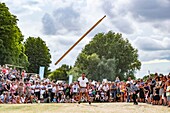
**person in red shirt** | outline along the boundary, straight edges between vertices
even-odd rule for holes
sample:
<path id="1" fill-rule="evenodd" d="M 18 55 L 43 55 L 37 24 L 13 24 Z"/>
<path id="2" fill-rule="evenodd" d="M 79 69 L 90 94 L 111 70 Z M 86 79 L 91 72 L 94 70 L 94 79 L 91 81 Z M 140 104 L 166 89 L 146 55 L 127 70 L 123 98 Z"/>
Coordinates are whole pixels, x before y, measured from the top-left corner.
<path id="1" fill-rule="evenodd" d="M 6 72 L 6 68 L 3 67 L 2 70 L 2 72 L 5 76 Z"/>

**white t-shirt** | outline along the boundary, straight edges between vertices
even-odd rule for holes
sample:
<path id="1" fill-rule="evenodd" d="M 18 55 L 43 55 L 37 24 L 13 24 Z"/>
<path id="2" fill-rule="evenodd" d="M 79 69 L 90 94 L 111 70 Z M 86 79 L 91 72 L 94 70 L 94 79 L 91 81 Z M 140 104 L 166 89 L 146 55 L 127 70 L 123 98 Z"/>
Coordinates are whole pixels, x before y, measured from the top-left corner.
<path id="1" fill-rule="evenodd" d="M 55 93 L 56 92 L 56 88 L 55 85 L 52 89 L 52 92 Z"/>
<path id="2" fill-rule="evenodd" d="M 98 87 L 98 90 L 101 90 L 103 86 L 101 83 Z"/>
<path id="3" fill-rule="evenodd" d="M 82 77 L 79 77 L 78 80 L 81 88 L 82 87 L 86 87 L 87 82 L 88 84 L 88 79 L 85 77 L 83 81 Z"/>
<path id="4" fill-rule="evenodd" d="M 59 86 L 61 87 L 58 87 L 59 93 L 62 93 L 63 91 L 63 87 Z"/>
<path id="5" fill-rule="evenodd" d="M 35 85 L 32 85 L 31 88 L 31 93 L 34 93 Z"/>
<path id="6" fill-rule="evenodd" d="M 38 84 L 39 85 L 35 85 L 35 92 L 40 92 L 40 85 Z"/>
<path id="7" fill-rule="evenodd" d="M 46 87 L 43 85 L 40 86 L 41 90 L 41 94 L 44 94 Z"/>
<path id="8" fill-rule="evenodd" d="M 73 93 L 77 93 L 78 91 L 78 85 L 77 84 L 72 86 Z"/>
<path id="9" fill-rule="evenodd" d="M 106 93 L 109 89 L 108 85 L 105 86 L 104 84 L 103 89 Z"/>
<path id="10" fill-rule="evenodd" d="M 48 90 L 52 90 L 52 88 L 53 88 L 51 84 L 48 84 L 47 87 Z"/>

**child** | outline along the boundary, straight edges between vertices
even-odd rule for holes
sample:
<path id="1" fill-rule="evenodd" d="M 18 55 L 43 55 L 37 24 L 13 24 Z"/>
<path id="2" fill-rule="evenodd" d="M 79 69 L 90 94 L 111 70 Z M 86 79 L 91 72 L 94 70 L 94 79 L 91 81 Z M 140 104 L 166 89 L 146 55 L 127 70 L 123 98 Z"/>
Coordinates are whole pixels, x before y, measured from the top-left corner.
<path id="1" fill-rule="evenodd" d="M 102 91 L 101 90 L 100 97 L 100 102 L 104 102 L 104 94 L 106 94 Z"/>
<path id="2" fill-rule="evenodd" d="M 97 94 L 95 96 L 95 101 L 99 102 L 100 100 L 100 96 L 98 91 Z"/>
<path id="3" fill-rule="evenodd" d="M 34 95 L 32 99 L 32 103 L 38 103 L 38 97 L 37 97 Z"/>
<path id="4" fill-rule="evenodd" d="M 4 103 L 4 93 L 0 95 L 0 104 L 3 103 Z"/>
<path id="5" fill-rule="evenodd" d="M 53 103 L 56 103 L 57 102 L 57 98 L 55 94 L 53 100 Z"/>
<path id="6" fill-rule="evenodd" d="M 16 104 L 20 104 L 21 102 L 21 100 L 19 96 L 16 96 Z"/>
<path id="7" fill-rule="evenodd" d="M 65 103 L 65 95 L 63 94 L 62 93 L 60 103 Z"/>
<path id="8" fill-rule="evenodd" d="M 109 97 L 108 97 L 107 93 L 104 93 L 104 102 L 108 102 Z"/>
<path id="9" fill-rule="evenodd" d="M 13 94 L 12 96 L 12 101 L 11 99 L 12 103 L 12 104 L 16 104 L 17 103 L 16 100 L 17 99 Z"/>
<path id="10" fill-rule="evenodd" d="M 167 85 L 166 93 L 168 105 L 169 108 L 170 106 L 170 80 L 168 80 Z"/>
<path id="11" fill-rule="evenodd" d="M 20 102 L 23 103 L 25 103 L 25 97 L 23 93 L 20 98 Z"/>

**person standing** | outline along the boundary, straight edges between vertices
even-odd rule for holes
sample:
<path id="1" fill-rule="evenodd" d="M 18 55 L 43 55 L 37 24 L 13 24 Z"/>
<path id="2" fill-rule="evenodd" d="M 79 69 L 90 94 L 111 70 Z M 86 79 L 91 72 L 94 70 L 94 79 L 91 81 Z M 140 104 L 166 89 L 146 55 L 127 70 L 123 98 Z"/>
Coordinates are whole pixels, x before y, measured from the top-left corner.
<path id="1" fill-rule="evenodd" d="M 133 92 L 132 97 L 134 104 L 134 105 L 138 105 L 137 98 L 138 96 L 137 95 L 140 90 L 139 89 L 137 86 L 137 83 L 133 83 L 135 84 L 132 84 L 132 94 Z"/>
<path id="2" fill-rule="evenodd" d="M 82 76 L 78 78 L 78 84 L 80 89 L 79 92 L 79 103 L 78 101 L 79 105 L 82 97 L 82 94 L 86 94 L 85 95 L 90 105 L 91 103 L 88 93 L 89 88 L 88 79 L 86 77 L 85 73 L 82 73 Z"/>
<path id="3" fill-rule="evenodd" d="M 40 81 L 36 81 L 35 88 L 34 93 L 35 91 L 35 96 L 37 97 L 39 102 L 40 102 L 40 92 L 41 88 L 39 82 Z"/>
<path id="4" fill-rule="evenodd" d="M 170 80 L 168 80 L 167 83 L 166 95 L 167 97 L 168 107 L 170 107 Z"/>

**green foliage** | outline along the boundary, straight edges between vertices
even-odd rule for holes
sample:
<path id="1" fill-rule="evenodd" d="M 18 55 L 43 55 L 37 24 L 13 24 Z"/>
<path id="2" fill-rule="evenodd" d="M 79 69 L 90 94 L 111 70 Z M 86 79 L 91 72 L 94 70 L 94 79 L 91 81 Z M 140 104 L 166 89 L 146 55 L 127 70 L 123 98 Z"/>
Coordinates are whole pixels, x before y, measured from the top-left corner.
<path id="1" fill-rule="evenodd" d="M 120 77 L 121 80 L 125 79 L 129 76 L 134 77 L 134 73 L 135 71 L 140 69 L 141 65 L 140 61 L 138 59 L 137 49 L 134 49 L 127 39 L 123 39 L 121 34 L 118 33 L 116 34 L 110 31 L 106 34 L 102 33 L 98 33 L 89 44 L 87 44 L 78 57 L 75 64 L 75 67 L 79 68 L 79 70 L 87 72 L 88 77 L 92 79 L 99 80 L 106 78 L 110 80 L 114 80 L 116 76 Z"/>
<path id="2" fill-rule="evenodd" d="M 50 62 L 51 64 L 51 56 L 49 51 L 50 51 L 46 45 L 46 44 L 40 37 L 36 38 L 32 37 L 30 37 L 26 40 L 25 45 L 25 50 L 27 57 L 28 55 L 28 60 L 30 64 L 28 68 L 28 72 L 33 73 L 37 73 L 39 72 L 39 68 L 40 66 L 44 66 L 45 68 L 45 74 L 46 76 L 49 71 L 48 69 L 49 67 Z"/>
<path id="3" fill-rule="evenodd" d="M 80 69 L 76 67 L 71 68 L 68 72 L 68 75 L 73 75 L 73 81 L 78 81 L 76 80 L 80 77 L 80 73 L 82 73 Z"/>
<path id="4" fill-rule="evenodd" d="M 150 78 L 152 78 L 156 75 L 154 74 L 149 74 L 151 75 L 146 75 L 142 78 L 145 82 L 146 81 Z"/>
<path id="5" fill-rule="evenodd" d="M 96 76 L 96 78 L 93 77 L 92 79 L 98 80 L 102 81 L 105 77 L 106 78 L 109 80 L 113 80 L 117 77 L 113 75 L 115 75 L 115 67 L 116 69 L 115 64 L 115 59 L 108 59 L 102 58 L 100 63 L 97 65 L 97 69 L 96 74 L 101 76 Z"/>
<path id="6" fill-rule="evenodd" d="M 52 80 L 63 80 L 67 81 L 68 79 L 68 73 L 72 67 L 69 66 L 65 64 L 63 64 L 63 65 L 51 73 L 48 77 Z"/>
<path id="7" fill-rule="evenodd" d="M 20 30 L 17 25 L 17 22 L 18 20 L 16 16 L 11 14 L 9 11 L 9 10 L 4 3 L 0 3 L 0 63 L 1 65 L 8 64 L 20 65 L 21 66 L 27 67 L 29 63 L 28 62 L 27 57 L 24 52 L 24 47 L 22 43 L 23 41 L 23 36 Z"/>

